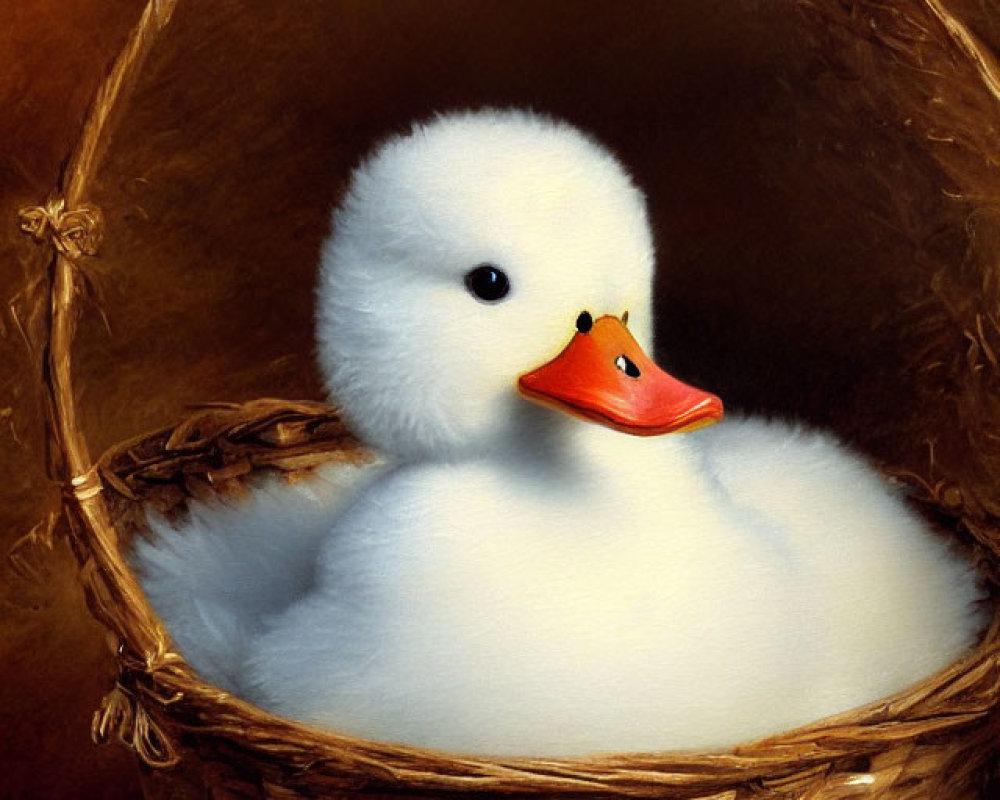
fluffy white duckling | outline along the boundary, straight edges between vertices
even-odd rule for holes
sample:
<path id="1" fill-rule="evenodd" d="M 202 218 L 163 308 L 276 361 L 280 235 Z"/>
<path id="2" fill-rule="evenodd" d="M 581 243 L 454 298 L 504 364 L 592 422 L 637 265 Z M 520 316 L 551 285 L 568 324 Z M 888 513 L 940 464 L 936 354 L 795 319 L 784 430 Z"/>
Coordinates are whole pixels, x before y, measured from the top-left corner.
<path id="1" fill-rule="evenodd" d="M 468 753 L 567 756 L 593 752 L 726 747 L 882 698 L 945 666 L 972 644 L 981 621 L 975 575 L 863 462 L 826 436 L 775 423 L 735 419 L 693 434 L 652 436 L 700 427 L 722 416 L 717 398 L 672 379 L 650 361 L 654 252 L 643 197 L 613 155 L 569 125 L 518 111 L 444 115 L 382 145 L 356 172 L 324 253 L 318 297 L 320 359 L 331 393 L 354 432 L 384 454 L 390 466 L 359 486 L 314 540 L 315 572 L 251 618 L 237 637 L 240 657 L 226 661 L 230 685 L 267 709 L 354 735 Z"/>

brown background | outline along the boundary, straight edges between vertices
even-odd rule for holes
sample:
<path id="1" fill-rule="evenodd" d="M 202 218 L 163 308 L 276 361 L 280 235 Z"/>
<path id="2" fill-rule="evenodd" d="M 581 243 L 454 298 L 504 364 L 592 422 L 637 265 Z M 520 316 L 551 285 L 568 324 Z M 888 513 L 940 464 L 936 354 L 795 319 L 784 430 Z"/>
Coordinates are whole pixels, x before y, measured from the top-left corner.
<path id="1" fill-rule="evenodd" d="M 847 52 L 801 35 L 802 18 L 781 2 L 440 2 L 182 2 L 122 118 L 90 199 L 105 209 L 108 235 L 94 269 L 111 333 L 91 309 L 78 334 L 76 387 L 92 452 L 176 418 L 190 402 L 263 396 L 320 397 L 312 360 L 312 275 L 327 216 L 352 162 L 379 137 L 437 109 L 488 104 L 530 106 L 567 117 L 616 148 L 648 193 L 661 254 L 658 348 L 662 362 L 722 394 L 730 407 L 784 413 L 832 426 L 870 453 L 896 464 L 924 468 L 928 441 L 955 412 L 945 377 L 916 383 L 909 361 L 921 346 L 913 331 L 939 299 L 930 287 L 942 267 L 957 276 L 995 229 L 987 220 L 969 228 L 969 208 L 941 192 L 958 180 L 932 145 L 908 129 L 910 108 L 892 83 L 917 80 L 863 44 Z M 39 372 L 39 316 L 30 285 L 46 269 L 45 251 L 17 232 L 16 209 L 45 199 L 79 131 L 89 99 L 142 8 L 137 0 L 0 0 L 0 273 L 0 380 L 0 552 L 56 509 L 59 491 L 45 477 Z M 0 797 L 132 797 L 139 791 L 131 756 L 120 748 L 89 745 L 89 717 L 113 678 L 102 630 L 88 617 L 65 545 L 58 541 L 42 582 L 25 580 L 3 563 L 0 614 Z M 955 2 L 985 41 L 1000 42 L 993 3 Z M 960 458 L 960 445 L 940 442 L 941 458 Z M 889 86 L 874 98 L 858 86 Z M 970 167 L 995 178 L 995 165 Z M 961 329 L 937 334 L 962 341 Z"/>
<path id="2" fill-rule="evenodd" d="M 0 86 L 0 316 L 0 406 L 10 413 L 0 434 L 0 551 L 6 556 L 9 547 L 58 505 L 58 489 L 46 480 L 42 443 L 43 434 L 38 373 L 39 353 L 29 353 L 8 303 L 12 301 L 27 325 L 29 302 L 18 302 L 18 295 L 47 266 L 43 253 L 17 232 L 16 211 L 22 206 L 40 202 L 56 184 L 59 168 L 78 135 L 85 111 L 111 59 L 121 47 L 141 8 L 133 1 L 52 0 L 32 4 L 7 0 L 0 4 L 0 50 L 4 65 Z M 121 748 L 96 748 L 89 744 L 90 715 L 112 680 L 111 663 L 101 628 L 88 616 L 67 548 L 59 546 L 41 583 L 26 582 L 12 572 L 5 556 L 0 563 L 0 794 L 4 798 L 137 797 L 139 790 L 133 758 Z"/>

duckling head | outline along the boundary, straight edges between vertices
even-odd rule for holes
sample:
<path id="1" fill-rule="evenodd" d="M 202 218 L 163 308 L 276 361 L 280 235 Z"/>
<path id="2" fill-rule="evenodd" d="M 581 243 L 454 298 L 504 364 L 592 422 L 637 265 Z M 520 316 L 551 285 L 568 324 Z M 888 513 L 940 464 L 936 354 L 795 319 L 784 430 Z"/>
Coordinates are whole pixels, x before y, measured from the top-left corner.
<path id="1" fill-rule="evenodd" d="M 441 115 L 385 142 L 355 171 L 324 248 L 318 292 L 317 333 L 319 360 L 328 388 L 350 427 L 368 444 L 400 458 L 446 457 L 493 446 L 515 434 L 512 428 L 529 400 L 632 433 L 659 433 L 701 425 L 722 415 L 718 399 L 668 377 L 645 355 L 651 343 L 654 248 L 643 195 L 614 156 L 572 126 L 531 112 L 487 110 Z"/>

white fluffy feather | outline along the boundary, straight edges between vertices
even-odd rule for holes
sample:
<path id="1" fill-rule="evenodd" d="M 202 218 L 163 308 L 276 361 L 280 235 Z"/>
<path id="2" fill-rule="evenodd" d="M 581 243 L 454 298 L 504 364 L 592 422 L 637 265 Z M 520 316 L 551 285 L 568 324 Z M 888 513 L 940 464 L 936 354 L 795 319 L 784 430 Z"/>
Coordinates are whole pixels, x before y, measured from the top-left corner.
<path id="1" fill-rule="evenodd" d="M 317 313 L 320 357 L 332 394 L 360 435 L 386 452 L 395 465 L 362 486 L 337 512 L 268 495 L 232 517 L 198 510 L 186 531 L 158 528 L 161 543 L 140 553 L 148 590 L 193 664 L 273 711 L 357 735 L 466 752 L 557 756 L 612 750 L 724 747 L 881 698 L 944 666 L 973 642 L 980 622 L 975 576 L 863 462 L 827 437 L 776 423 L 735 419 L 698 433 L 647 439 L 629 437 L 528 403 L 515 392 L 517 376 L 549 360 L 568 342 L 579 313 L 630 315 L 629 327 L 643 347 L 650 347 L 653 250 L 642 196 L 612 155 L 565 124 L 518 112 L 486 112 L 443 116 L 385 144 L 356 174 L 324 254 Z M 500 304 L 480 304 L 463 287 L 463 274 L 484 261 L 500 265 L 511 275 L 511 295 Z M 286 554 L 271 534 L 289 528 L 302 532 Z"/>
<path id="2" fill-rule="evenodd" d="M 273 479 L 259 482 L 246 499 L 228 503 L 193 503 L 179 528 L 154 514 L 149 516 L 150 537 L 138 539 L 131 558 L 147 596 L 184 656 L 208 681 L 236 692 L 249 638 L 258 633 L 264 618 L 283 610 L 313 586 L 316 555 L 339 509 L 351 492 L 378 473 L 379 464 L 334 463 L 321 468 L 308 480 L 291 484 Z"/>
<path id="3" fill-rule="evenodd" d="M 313 593 L 282 616 L 252 645 L 246 687 L 255 700 L 284 714 L 362 736 L 459 751 L 513 755 L 576 755 L 595 751 L 725 747 L 879 699 L 941 668 L 971 644 L 977 625 L 975 575 L 935 539 L 867 467 L 823 435 L 801 433 L 784 425 L 733 421 L 706 435 L 648 441 L 581 427 L 580 435 L 539 453 L 532 444 L 500 457 L 456 463 L 426 462 L 398 468 L 364 491 L 336 525 L 320 556 L 320 580 Z"/>

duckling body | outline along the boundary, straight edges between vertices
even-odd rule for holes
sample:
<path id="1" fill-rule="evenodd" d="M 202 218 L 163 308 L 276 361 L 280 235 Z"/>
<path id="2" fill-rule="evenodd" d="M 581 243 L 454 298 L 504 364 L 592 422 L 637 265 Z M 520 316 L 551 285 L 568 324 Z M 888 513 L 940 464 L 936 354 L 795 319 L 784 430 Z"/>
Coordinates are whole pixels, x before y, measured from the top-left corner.
<path id="1" fill-rule="evenodd" d="M 470 753 L 559 756 L 608 751 L 727 747 L 884 697 L 943 667 L 973 643 L 980 621 L 975 575 L 862 460 L 825 435 L 752 419 L 735 419 L 685 434 L 722 416 L 719 399 L 664 374 L 645 354 L 651 346 L 653 247 L 643 196 L 613 156 L 570 126 L 529 113 L 490 111 L 442 116 L 386 143 L 356 171 L 322 258 L 317 317 L 320 366 L 349 426 L 389 465 L 329 508 L 328 526 L 308 540 L 315 571 L 276 602 L 244 612 L 237 656 L 227 661 L 229 686 L 265 708 L 349 734 Z"/>
<path id="2" fill-rule="evenodd" d="M 464 752 L 510 755 L 579 755 L 587 752 L 726 747 L 879 699 L 928 675 L 968 646 L 974 626 L 975 576 L 924 530 L 864 464 L 821 435 L 737 422 L 718 425 L 718 435 L 745 439 L 735 450 L 689 437 L 643 441 L 589 428 L 563 452 L 506 454 L 501 457 L 401 466 L 361 493 L 335 526 L 319 559 L 320 584 L 254 641 L 242 689 L 256 702 L 290 716 L 369 738 Z M 759 448 L 782 452 L 781 464 L 745 462 Z M 783 497 L 756 484 L 783 480 Z"/>

